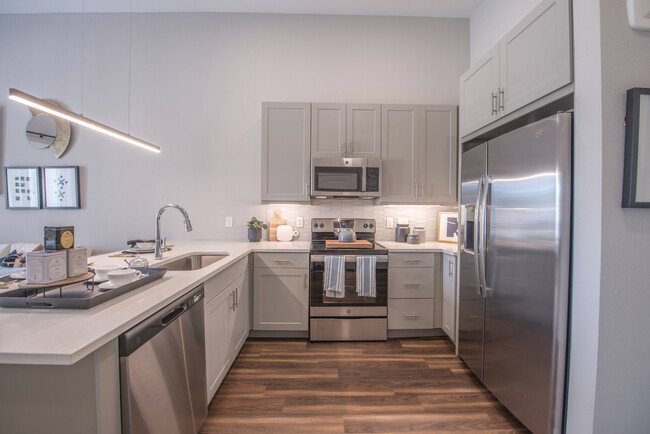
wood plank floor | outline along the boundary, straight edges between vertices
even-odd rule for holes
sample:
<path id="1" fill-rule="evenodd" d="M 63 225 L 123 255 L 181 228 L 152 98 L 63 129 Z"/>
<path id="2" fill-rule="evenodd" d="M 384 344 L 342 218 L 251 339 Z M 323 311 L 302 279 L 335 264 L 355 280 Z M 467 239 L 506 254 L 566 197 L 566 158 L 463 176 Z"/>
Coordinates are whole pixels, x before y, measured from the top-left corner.
<path id="1" fill-rule="evenodd" d="M 398 339 L 381 342 L 310 343 L 304 340 L 248 340 L 209 407 L 209 413 L 200 433 L 339 433 L 460 432 L 521 433 L 528 432 L 473 376 L 453 352 L 452 343 L 442 338 Z"/>

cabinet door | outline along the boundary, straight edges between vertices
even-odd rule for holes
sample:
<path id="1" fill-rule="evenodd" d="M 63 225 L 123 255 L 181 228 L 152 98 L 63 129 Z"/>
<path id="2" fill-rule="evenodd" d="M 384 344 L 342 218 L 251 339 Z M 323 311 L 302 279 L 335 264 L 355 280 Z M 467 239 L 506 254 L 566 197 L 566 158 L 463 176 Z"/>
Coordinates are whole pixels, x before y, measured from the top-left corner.
<path id="1" fill-rule="evenodd" d="M 460 127 L 462 137 L 484 126 L 497 119 L 497 97 L 499 85 L 499 45 L 495 45 L 481 60 L 462 75 L 460 79 Z"/>
<path id="2" fill-rule="evenodd" d="M 382 192 L 381 203 L 415 203 L 415 189 L 418 182 L 417 161 L 419 125 L 419 111 L 417 105 L 382 105 Z"/>
<path id="3" fill-rule="evenodd" d="M 313 103 L 312 108 L 311 149 L 311 154 L 312 158 L 339 158 L 343 157 L 346 151 L 346 105 L 334 103 Z"/>
<path id="4" fill-rule="evenodd" d="M 456 304 L 455 300 L 456 266 L 456 260 L 455 256 L 448 254 L 443 254 L 443 298 L 442 327 L 443 331 L 448 335 L 451 340 L 455 342 L 455 332 Z"/>
<path id="5" fill-rule="evenodd" d="M 308 331 L 308 298 L 309 294 L 308 269 L 258 268 L 254 268 L 254 330 L 273 330 Z"/>
<path id="6" fill-rule="evenodd" d="M 381 158 L 381 105 L 377 104 L 348 104 L 346 109 L 347 117 L 347 123 L 346 141 L 348 144 L 349 157 L 356 158 Z"/>
<path id="7" fill-rule="evenodd" d="M 502 97 L 504 109 L 502 115 L 510 113 L 542 97 L 571 82 L 571 46 L 569 0 L 546 0 L 539 5 L 523 20 L 500 41 L 500 88 L 504 93 Z"/>
<path id="8" fill-rule="evenodd" d="M 230 312 L 232 312 L 234 307 L 234 301 L 232 292 L 227 289 L 223 291 L 205 306 L 205 333 L 207 388 L 208 392 L 208 402 L 212 399 L 222 381 L 225 376 L 231 361 L 230 340 Z"/>
<path id="9" fill-rule="evenodd" d="M 456 202 L 457 194 L 457 155 L 458 151 L 457 122 L 457 106 L 420 106 L 420 127 L 418 160 L 419 164 L 419 202 L 434 204 L 450 204 Z"/>
<path id="10" fill-rule="evenodd" d="M 230 345 L 231 357 L 235 359 L 248 336 L 250 328 L 250 311 L 249 282 L 248 275 L 244 274 L 235 280 L 229 289 L 233 291 L 236 307 L 234 311 L 230 310 L 230 319 L 229 323 L 230 333 Z"/>
<path id="11" fill-rule="evenodd" d="M 262 107 L 262 183 L 261 200 L 266 201 L 310 201 L 310 134 L 311 120 L 309 103 L 279 103 L 263 102 Z"/>

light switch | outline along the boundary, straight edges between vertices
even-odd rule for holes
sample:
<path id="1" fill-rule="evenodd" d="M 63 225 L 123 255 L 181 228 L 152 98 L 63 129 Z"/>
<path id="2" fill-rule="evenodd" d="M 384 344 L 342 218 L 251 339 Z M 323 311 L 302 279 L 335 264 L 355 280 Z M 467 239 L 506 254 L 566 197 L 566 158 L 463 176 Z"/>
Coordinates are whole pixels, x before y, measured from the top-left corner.
<path id="1" fill-rule="evenodd" d="M 225 227 L 233 228 L 233 216 L 226 216 L 225 223 Z"/>
<path id="2" fill-rule="evenodd" d="M 392 217 L 387 217 L 386 222 L 386 227 L 390 229 L 393 228 L 394 228 L 394 218 Z"/>
<path id="3" fill-rule="evenodd" d="M 296 219 L 296 225 L 298 228 L 302 228 L 304 225 L 304 221 L 302 216 L 298 216 Z"/>

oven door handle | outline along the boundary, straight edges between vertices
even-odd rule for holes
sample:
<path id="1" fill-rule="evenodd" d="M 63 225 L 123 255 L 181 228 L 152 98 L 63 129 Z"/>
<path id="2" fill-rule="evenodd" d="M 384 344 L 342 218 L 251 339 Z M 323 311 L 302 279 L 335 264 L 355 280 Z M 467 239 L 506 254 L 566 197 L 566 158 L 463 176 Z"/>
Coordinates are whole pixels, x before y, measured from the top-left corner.
<path id="1" fill-rule="evenodd" d="M 312 255 L 310 259 L 310 263 L 323 263 L 324 261 L 325 255 Z M 385 263 L 388 262 L 388 255 L 372 255 L 377 258 L 377 262 Z M 356 263 L 357 256 L 352 256 L 345 255 L 345 263 Z M 362 254 L 358 256 L 363 256 Z"/>

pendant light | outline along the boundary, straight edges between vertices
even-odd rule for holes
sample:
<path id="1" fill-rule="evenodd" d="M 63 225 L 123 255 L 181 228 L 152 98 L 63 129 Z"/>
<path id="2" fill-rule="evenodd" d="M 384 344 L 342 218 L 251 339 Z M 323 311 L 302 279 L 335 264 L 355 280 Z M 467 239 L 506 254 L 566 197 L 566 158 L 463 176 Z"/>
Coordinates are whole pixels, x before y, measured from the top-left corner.
<path id="1" fill-rule="evenodd" d="M 156 153 L 161 153 L 160 147 L 98 122 L 84 116 L 62 108 L 45 100 L 36 97 L 16 89 L 10 87 L 9 92 L 9 99 L 26 105 L 42 111 L 49 114 L 65 119 L 71 122 L 104 134 L 125 142 Z M 129 131 L 130 129 L 130 117 L 131 93 L 130 77 L 131 61 L 130 57 L 131 41 L 131 29 L 129 29 Z M 81 103 L 83 108 L 83 78 L 82 83 Z M 83 73 L 83 47 L 82 49 L 82 75 Z M 85 0 L 83 13 L 85 19 Z M 131 15 L 129 25 L 131 28 Z M 132 5 L 130 13 L 132 16 Z M 83 27 L 85 28 L 85 22 Z"/>

